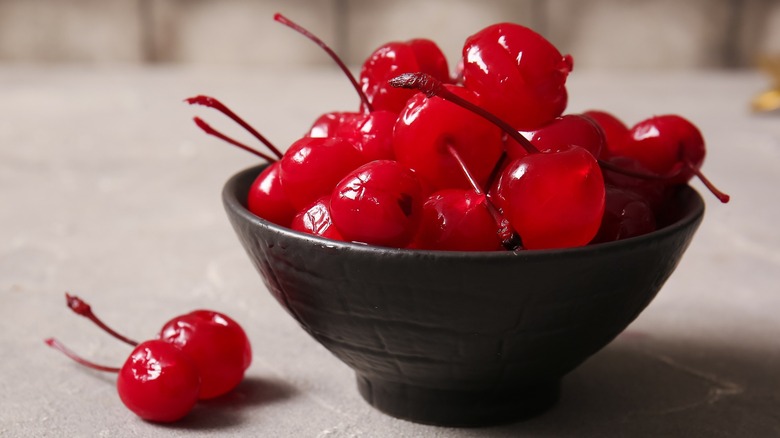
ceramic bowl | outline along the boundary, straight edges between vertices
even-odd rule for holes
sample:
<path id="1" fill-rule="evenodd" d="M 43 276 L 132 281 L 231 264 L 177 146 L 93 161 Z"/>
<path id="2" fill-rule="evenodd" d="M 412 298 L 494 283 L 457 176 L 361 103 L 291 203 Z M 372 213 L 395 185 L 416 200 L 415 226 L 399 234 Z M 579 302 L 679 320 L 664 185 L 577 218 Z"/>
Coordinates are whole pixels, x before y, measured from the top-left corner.
<path id="1" fill-rule="evenodd" d="M 268 290 L 303 329 L 356 372 L 358 390 L 367 402 L 387 414 L 417 422 L 453 426 L 478 426 L 513 421 L 545 411 L 558 400 L 560 379 L 616 337 L 648 305 L 677 266 L 702 219 L 705 205 L 697 192 L 685 186 L 675 196 L 663 227 L 644 236 L 578 248 L 509 252 L 452 252 L 394 249 L 334 241 L 296 232 L 256 217 L 246 209 L 244 201 L 250 184 L 263 167 L 255 167 L 236 174 L 224 186 L 223 201 L 232 225 Z"/>

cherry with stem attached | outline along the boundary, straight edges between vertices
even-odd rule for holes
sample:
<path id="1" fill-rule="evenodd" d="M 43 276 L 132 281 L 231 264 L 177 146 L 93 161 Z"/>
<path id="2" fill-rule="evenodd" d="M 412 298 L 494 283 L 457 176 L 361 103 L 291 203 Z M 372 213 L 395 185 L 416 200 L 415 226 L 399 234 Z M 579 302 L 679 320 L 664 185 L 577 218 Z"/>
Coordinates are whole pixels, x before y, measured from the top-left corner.
<path id="1" fill-rule="evenodd" d="M 247 337 L 240 325 L 224 314 L 207 310 L 198 310 L 178 316 L 166 323 L 161 330 L 158 339 L 175 346 L 192 358 L 199 368 L 202 384 L 199 394 L 200 399 L 212 398 L 228 392 L 240 383 L 251 361 L 251 347 Z M 139 343 L 113 330 L 95 315 L 90 305 L 78 297 L 66 293 L 67 306 L 76 313 L 89 319 L 112 336 L 130 345 L 138 347 Z"/>
<path id="2" fill-rule="evenodd" d="M 457 162 L 472 187 L 473 191 L 483 199 L 482 203 L 495 221 L 497 229 L 497 234 L 503 247 L 509 250 L 514 250 L 521 246 L 520 237 L 512 228 L 505 216 L 495 206 L 488 198 L 486 194 L 469 170 L 468 167 L 456 149 L 452 145 L 448 145 L 447 150 Z"/>
<path id="3" fill-rule="evenodd" d="M 196 363 L 190 356 L 174 345 L 160 340 L 150 340 L 137 345 L 121 368 L 97 364 L 81 357 L 52 337 L 43 341 L 52 348 L 59 351 L 71 359 L 84 366 L 95 370 L 117 374 L 117 392 L 125 406 L 140 417 L 148 421 L 168 423 L 176 421 L 187 415 L 197 402 L 201 389 L 201 381 L 200 372 Z"/>

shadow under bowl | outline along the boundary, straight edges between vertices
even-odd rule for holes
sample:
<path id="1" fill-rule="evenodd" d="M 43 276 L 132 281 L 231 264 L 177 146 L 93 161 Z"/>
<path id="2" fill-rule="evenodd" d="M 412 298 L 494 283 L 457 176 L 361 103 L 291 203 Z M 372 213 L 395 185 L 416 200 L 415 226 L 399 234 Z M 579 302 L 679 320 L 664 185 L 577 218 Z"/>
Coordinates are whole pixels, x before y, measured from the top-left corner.
<path id="1" fill-rule="evenodd" d="M 560 379 L 616 337 L 649 304 L 676 267 L 703 218 L 704 202 L 698 193 L 686 185 L 674 195 L 663 226 L 653 233 L 624 240 L 576 248 L 509 252 L 452 252 L 395 249 L 335 241 L 293 231 L 259 218 L 246 210 L 245 199 L 251 183 L 262 169 L 262 165 L 238 173 L 227 182 L 223 191 L 224 206 L 238 237 L 271 294 L 310 335 L 356 372 L 359 392 L 368 403 L 390 415 L 421 423 L 452 426 L 480 426 L 514 421 L 544 412 L 558 400 Z"/>

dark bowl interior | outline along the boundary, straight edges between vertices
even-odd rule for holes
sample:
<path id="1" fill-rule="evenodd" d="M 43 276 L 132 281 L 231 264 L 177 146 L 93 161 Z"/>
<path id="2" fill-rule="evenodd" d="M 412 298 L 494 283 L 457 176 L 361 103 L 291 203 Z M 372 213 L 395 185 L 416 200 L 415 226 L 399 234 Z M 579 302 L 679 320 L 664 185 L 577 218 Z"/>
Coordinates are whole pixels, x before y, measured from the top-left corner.
<path id="1" fill-rule="evenodd" d="M 251 183 L 262 166 L 241 171 L 229 180 L 223 190 L 224 205 L 236 233 L 271 294 L 308 333 L 356 372 L 360 394 L 372 405 L 389 414 L 414 421 L 433 424 L 475 426 L 516 420 L 543 411 L 557 400 L 559 379 L 615 338 L 647 306 L 676 267 L 702 219 L 705 205 L 697 192 L 685 186 L 674 197 L 665 226 L 651 234 L 619 241 L 571 249 L 484 253 L 402 250 L 333 241 L 292 231 L 256 217 L 245 208 L 245 197 Z"/>

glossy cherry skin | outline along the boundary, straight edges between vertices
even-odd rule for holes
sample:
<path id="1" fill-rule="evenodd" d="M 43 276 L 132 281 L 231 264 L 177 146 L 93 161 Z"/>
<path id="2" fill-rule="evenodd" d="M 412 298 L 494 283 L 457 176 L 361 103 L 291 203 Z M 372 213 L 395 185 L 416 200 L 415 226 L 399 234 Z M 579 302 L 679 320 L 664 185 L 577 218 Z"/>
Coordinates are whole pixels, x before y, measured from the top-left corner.
<path id="1" fill-rule="evenodd" d="M 610 145 L 617 145 L 625 141 L 629 135 L 629 129 L 620 119 L 608 112 L 599 110 L 587 110 L 582 115 L 590 119 L 600 127 L 604 136 L 606 147 L 602 149 L 602 153 L 601 157 L 610 157 Z"/>
<path id="2" fill-rule="evenodd" d="M 227 393 L 239 384 L 251 362 L 252 356 L 250 343 L 244 331 L 240 325 L 224 314 L 208 310 L 197 310 L 175 318 L 165 324 L 160 332 L 159 339 L 177 347 L 195 361 L 201 377 L 200 399 L 210 399 Z"/>
<path id="3" fill-rule="evenodd" d="M 121 400 L 130 410 L 143 419 L 155 422 L 175 422 L 189 413 L 199 398 L 201 377 L 197 364 L 192 358 L 175 345 L 161 340 L 152 340 L 138 344 L 119 371 L 117 379 L 117 390 Z"/>
<path id="4" fill-rule="evenodd" d="M 330 200 L 331 196 L 328 194 L 318 199 L 309 206 L 300 211 L 293 219 L 290 228 L 294 230 L 335 240 L 345 241 L 343 236 L 333 224 L 330 209 Z"/>
<path id="5" fill-rule="evenodd" d="M 307 134 L 308 137 L 319 138 L 323 138 L 334 137 L 340 126 L 351 123 L 356 119 L 364 115 L 364 113 L 354 112 L 330 112 L 322 115 L 315 120 Z"/>
<path id="6" fill-rule="evenodd" d="M 552 151 L 571 146 L 578 146 L 587 150 L 595 157 L 599 157 L 606 146 L 605 137 L 599 125 L 589 118 L 576 114 L 570 114 L 556 118 L 538 129 L 530 131 L 521 131 L 522 135 L 529 140 L 539 151 Z M 515 142 L 509 140 L 506 145 L 508 157 L 512 159 L 527 155 L 527 151 Z"/>
<path id="7" fill-rule="evenodd" d="M 566 79 L 573 66 L 572 58 L 568 55 L 564 56 L 546 39 L 527 27 L 510 23 L 502 23 L 489 26 L 468 38 L 463 49 L 463 84 L 481 96 L 485 108 L 519 130 L 536 129 L 562 114 L 567 103 Z"/>
<path id="8" fill-rule="evenodd" d="M 605 188 L 602 174 L 595 158 L 585 149 L 574 146 L 560 152 L 540 153 L 531 154 L 510 163 L 501 176 L 498 189 L 504 199 L 503 208 L 507 218 L 522 240 L 524 249 L 537 249 L 573 247 L 586 245 L 594 238 L 600 226 L 605 204 Z"/>
<path id="9" fill-rule="evenodd" d="M 442 250 L 449 251 L 495 251 L 503 249 L 499 236 L 495 219 L 490 213 L 486 205 L 485 195 L 476 193 L 472 190 L 456 189 L 446 189 L 433 193 L 424 203 L 421 223 L 418 233 L 410 247 L 416 249 Z"/>
<path id="10" fill-rule="evenodd" d="M 693 175 L 692 169 L 700 169 L 705 156 L 705 147 L 704 140 L 698 128 L 689 121 L 677 115 L 662 115 L 650 118 L 639 123 L 632 127 L 627 140 L 610 146 L 610 150 L 616 155 L 623 156 L 635 159 L 643 166 L 652 172 L 662 175 L 673 171 L 675 167 L 684 164 L 686 168 L 677 176 L 671 179 L 671 183 L 686 183 Z"/>
<path id="11" fill-rule="evenodd" d="M 272 163 L 261 172 L 250 187 L 247 197 L 247 208 L 257 216 L 281 226 L 288 227 L 296 213 L 295 209 L 290 202 L 282 188 L 281 181 L 279 175 L 279 161 Z"/>
<path id="12" fill-rule="evenodd" d="M 486 120 L 459 106 L 437 97 L 428 98 L 421 92 L 411 98 L 398 118 L 394 133 L 393 143 L 396 159 L 412 169 L 435 191 L 446 188 L 459 188 L 468 189 L 472 187 L 458 163 L 447 148 L 451 145 L 457 151 L 479 184 L 485 184 L 502 152 L 503 146 L 503 135 L 500 129 Z M 472 92 L 462 87 L 451 85 L 445 85 L 446 89 L 475 104 L 480 105 L 480 99 Z"/>
<path id="13" fill-rule="evenodd" d="M 394 88 L 388 84 L 389 80 L 403 73 L 412 72 L 422 72 L 427 73 L 446 83 L 450 81 L 448 64 L 445 56 L 434 42 L 426 39 L 415 39 L 405 42 L 390 42 L 380 47 L 370 55 L 361 68 L 360 79 L 361 88 L 373 106 L 373 110 L 386 110 L 396 114 L 401 111 L 410 97 L 415 93 L 411 90 Z"/>
<path id="14" fill-rule="evenodd" d="M 642 235 L 654 231 L 656 227 L 656 222 L 653 210 L 645 198 L 633 191 L 612 186 L 606 186 L 606 195 L 605 211 L 601 226 L 592 243 L 609 242 Z"/>
<path id="15" fill-rule="evenodd" d="M 393 133 L 397 118 L 397 114 L 389 111 L 376 110 L 369 113 L 365 113 L 355 117 L 347 118 L 333 130 L 333 136 L 352 140 L 364 156 L 366 161 L 383 160 L 391 160 L 395 158 L 393 147 Z"/>
<path id="16" fill-rule="evenodd" d="M 348 173 L 366 162 L 364 156 L 358 149 L 355 143 L 350 140 L 336 137 L 324 138 L 317 138 L 305 137 L 293 143 L 280 161 L 280 178 L 285 195 L 296 210 L 300 210 L 308 206 L 318 198 L 331 192 L 336 183 Z"/>
<path id="17" fill-rule="evenodd" d="M 334 224 L 346 240 L 387 247 L 405 247 L 416 233 L 422 212 L 423 194 L 421 185 L 415 173 L 407 167 L 395 161 L 389 160 L 378 160 L 366 164 L 352 172 L 337 184 L 331 196 L 331 214 Z"/>

